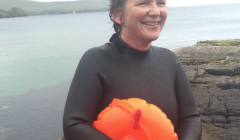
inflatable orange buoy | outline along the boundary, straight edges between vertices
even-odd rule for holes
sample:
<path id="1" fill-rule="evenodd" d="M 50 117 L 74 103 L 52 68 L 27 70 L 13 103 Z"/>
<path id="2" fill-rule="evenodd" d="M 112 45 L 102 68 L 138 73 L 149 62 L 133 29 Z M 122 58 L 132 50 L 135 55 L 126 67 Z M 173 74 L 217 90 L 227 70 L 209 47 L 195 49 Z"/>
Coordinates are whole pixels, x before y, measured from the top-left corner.
<path id="1" fill-rule="evenodd" d="M 98 116 L 98 120 L 93 122 L 93 126 L 105 134 L 109 137 L 114 140 L 127 140 L 133 137 L 137 140 L 178 140 L 177 134 L 174 131 L 174 127 L 170 120 L 169 120 L 164 112 L 156 106 L 152 104 L 149 104 L 144 100 L 137 98 L 132 98 L 125 100 L 113 99 L 110 105 L 101 112 Z"/>

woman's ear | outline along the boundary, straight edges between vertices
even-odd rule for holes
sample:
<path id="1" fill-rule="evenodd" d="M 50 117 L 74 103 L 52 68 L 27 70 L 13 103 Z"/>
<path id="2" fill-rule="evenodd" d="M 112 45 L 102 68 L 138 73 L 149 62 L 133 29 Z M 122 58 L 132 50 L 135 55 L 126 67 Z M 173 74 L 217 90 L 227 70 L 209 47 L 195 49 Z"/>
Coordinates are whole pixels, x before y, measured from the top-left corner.
<path id="1" fill-rule="evenodd" d="M 122 24 L 121 19 L 121 15 L 120 10 L 115 10 L 114 13 L 112 13 L 113 20 L 120 25 Z"/>

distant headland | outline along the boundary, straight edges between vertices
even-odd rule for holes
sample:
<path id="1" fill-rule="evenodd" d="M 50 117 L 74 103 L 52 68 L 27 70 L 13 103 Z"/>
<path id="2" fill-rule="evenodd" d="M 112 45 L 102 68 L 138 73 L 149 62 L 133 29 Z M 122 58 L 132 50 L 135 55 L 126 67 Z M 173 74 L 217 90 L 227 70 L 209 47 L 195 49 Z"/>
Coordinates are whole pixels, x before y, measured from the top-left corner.
<path id="1" fill-rule="evenodd" d="M 14 8 L 11 9 L 7 11 L 0 9 L 0 18 L 5 18 L 16 17 L 20 17 L 29 16 L 25 13 L 26 12 L 22 10 L 22 9 L 14 7 Z"/>
<path id="2" fill-rule="evenodd" d="M 109 6 L 109 0 L 87 0 L 75 1 L 55 2 L 40 2 L 25 0 L 0 0 L 0 18 L 22 17 L 25 16 L 44 15 L 65 14 L 73 14 L 78 13 L 93 12 L 108 11 L 109 9 L 108 4 Z"/>

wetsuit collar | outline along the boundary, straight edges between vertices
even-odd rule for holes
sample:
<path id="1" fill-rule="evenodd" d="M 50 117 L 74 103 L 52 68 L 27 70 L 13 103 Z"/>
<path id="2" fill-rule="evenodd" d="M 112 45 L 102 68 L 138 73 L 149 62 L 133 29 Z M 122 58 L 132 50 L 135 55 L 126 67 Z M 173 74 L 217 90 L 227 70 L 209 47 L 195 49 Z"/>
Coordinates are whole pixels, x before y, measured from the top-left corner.
<path id="1" fill-rule="evenodd" d="M 145 51 L 143 51 L 135 49 L 127 44 L 127 43 L 124 42 L 119 34 L 115 33 L 116 34 L 113 34 L 109 41 L 113 43 L 113 44 L 120 53 L 121 54 L 123 54 L 124 53 L 126 49 L 128 49 L 132 52 L 138 54 L 147 54 L 149 51 L 151 47 L 147 50 Z"/>

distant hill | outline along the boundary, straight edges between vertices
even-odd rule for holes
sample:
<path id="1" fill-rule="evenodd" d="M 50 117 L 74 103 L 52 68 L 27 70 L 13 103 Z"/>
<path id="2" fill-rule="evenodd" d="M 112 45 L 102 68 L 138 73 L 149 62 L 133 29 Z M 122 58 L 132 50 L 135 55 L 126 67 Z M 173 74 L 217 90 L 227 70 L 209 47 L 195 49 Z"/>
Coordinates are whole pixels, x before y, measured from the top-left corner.
<path id="1" fill-rule="evenodd" d="M 11 9 L 14 7 L 19 8 L 26 12 L 27 15 L 32 15 L 51 14 L 62 14 L 75 12 L 76 13 L 83 12 L 102 11 L 106 11 L 110 8 L 108 7 L 109 3 L 109 0 L 86 0 L 59 2 L 38 2 L 27 0 L 0 0 L 0 9 L 4 10 L 6 11 Z"/>
<path id="2" fill-rule="evenodd" d="M 0 9 L 0 18 L 4 18 L 17 17 L 23 17 L 28 15 L 21 9 L 19 8 L 15 8 L 15 7 L 7 11 Z"/>

